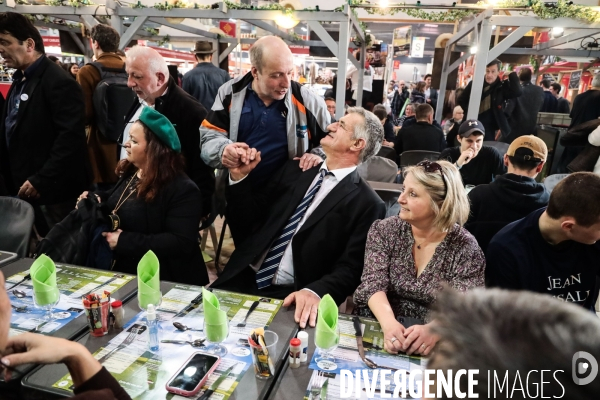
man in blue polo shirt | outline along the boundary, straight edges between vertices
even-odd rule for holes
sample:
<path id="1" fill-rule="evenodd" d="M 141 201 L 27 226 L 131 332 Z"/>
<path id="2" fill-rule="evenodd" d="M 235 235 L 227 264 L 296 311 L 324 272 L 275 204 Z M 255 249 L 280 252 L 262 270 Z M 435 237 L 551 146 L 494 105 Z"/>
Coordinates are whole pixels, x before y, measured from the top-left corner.
<path id="1" fill-rule="evenodd" d="M 253 160 L 254 154 L 249 150 L 253 148 L 261 152 L 262 163 L 247 177 L 253 182 L 254 187 L 261 186 L 288 160 L 299 158 L 301 169 L 306 170 L 323 161 L 319 156 L 310 152 L 326 134 L 331 118 L 323 99 L 291 79 L 294 66 L 290 49 L 282 40 L 274 36 L 267 36 L 258 40 L 250 50 L 252 68 L 249 73 L 226 83 L 221 87 L 211 110 L 200 128 L 201 140 L 201 155 L 206 164 L 214 168 L 236 168 Z"/>
<path id="2" fill-rule="evenodd" d="M 593 311 L 599 292 L 600 258 L 600 204 L 600 177 L 588 171 L 569 175 L 553 189 L 547 208 L 534 211 L 526 217 L 508 225 L 493 237 L 486 254 L 486 286 L 517 290 L 525 290 L 548 294 L 560 300 L 578 304 Z"/>

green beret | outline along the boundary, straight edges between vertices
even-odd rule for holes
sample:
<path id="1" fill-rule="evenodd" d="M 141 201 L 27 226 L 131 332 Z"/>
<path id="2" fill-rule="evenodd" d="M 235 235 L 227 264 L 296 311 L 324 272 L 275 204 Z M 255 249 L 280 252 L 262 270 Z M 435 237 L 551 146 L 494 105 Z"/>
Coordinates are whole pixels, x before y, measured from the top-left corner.
<path id="1" fill-rule="evenodd" d="M 144 124 L 158 137 L 161 142 L 171 149 L 178 153 L 181 153 L 181 145 L 176 131 L 172 123 L 162 114 L 151 107 L 144 107 L 138 119 Z"/>

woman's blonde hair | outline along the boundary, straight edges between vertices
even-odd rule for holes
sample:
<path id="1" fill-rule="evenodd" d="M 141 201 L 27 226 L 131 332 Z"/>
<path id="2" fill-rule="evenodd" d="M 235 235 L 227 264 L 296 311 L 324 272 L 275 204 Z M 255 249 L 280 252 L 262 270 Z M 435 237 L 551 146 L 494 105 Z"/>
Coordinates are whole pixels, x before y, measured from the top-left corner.
<path id="1" fill-rule="evenodd" d="M 470 206 L 468 198 L 462 182 L 461 176 L 457 168 L 450 162 L 441 160 L 434 162 L 441 167 L 441 171 L 429 169 L 432 172 L 427 172 L 423 166 L 412 166 L 405 169 L 404 175 L 405 177 L 411 172 L 415 180 L 425 188 L 431 199 L 431 206 L 436 216 L 433 223 L 435 227 L 443 231 L 449 231 L 456 222 L 461 226 L 467 221 L 470 210 Z"/>

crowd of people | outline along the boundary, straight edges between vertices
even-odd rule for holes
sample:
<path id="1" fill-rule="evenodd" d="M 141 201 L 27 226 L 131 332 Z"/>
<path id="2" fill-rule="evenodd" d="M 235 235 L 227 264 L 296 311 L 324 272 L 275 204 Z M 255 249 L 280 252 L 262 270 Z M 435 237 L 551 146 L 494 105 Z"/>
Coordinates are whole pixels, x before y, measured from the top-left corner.
<path id="1" fill-rule="evenodd" d="M 196 44 L 197 67 L 183 78 L 183 89 L 169 74 L 167 64 L 155 50 L 137 45 L 126 52 L 124 61 L 116 52 L 120 37 L 110 26 L 98 25 L 90 32 L 96 60 L 107 67 L 126 70 L 126 84 L 134 93 L 115 141 L 98 129 L 100 115 L 93 101 L 101 75 L 91 64 L 80 69 L 75 80 L 45 56 L 42 40 L 36 28 L 21 14 L 0 13 L 0 52 L 8 66 L 17 69 L 0 122 L 0 194 L 24 199 L 36 209 L 35 231 L 40 237 L 91 201 L 107 215 L 106 223 L 91 227 L 91 245 L 103 247 L 113 270 L 132 273 L 144 252 L 154 250 L 162 265 L 161 279 L 198 285 L 209 284 L 207 271 L 198 246 L 198 226 L 214 212 L 215 187 L 222 184 L 227 204 L 226 214 L 236 249 L 212 287 L 282 299 L 285 307 L 295 305 L 295 319 L 302 328 L 315 325 L 319 300 L 327 293 L 340 305 L 353 295 L 356 314 L 375 317 L 382 326 L 386 351 L 428 356 L 437 368 L 509 368 L 513 373 L 537 364 L 528 359 L 557 349 L 548 364 L 572 369 L 570 349 L 583 348 L 600 355 L 598 336 L 576 331 L 587 323 L 586 333 L 600 325 L 592 317 L 600 287 L 600 176 L 585 171 L 568 175 L 550 193 L 535 180 L 549 156 L 545 143 L 527 130 L 519 131 L 504 155 L 483 141 L 509 138 L 516 133 L 504 111 L 504 104 L 528 96 L 559 104 L 553 92 L 530 88 L 531 72 L 510 73 L 505 81 L 498 79 L 499 61 L 488 64 L 478 119 L 465 119 L 472 83 L 462 93 L 450 119 L 441 125 L 433 119 L 438 96 L 429 76 L 410 93 L 401 80 L 390 109 L 351 107 L 334 123 L 335 102 L 318 96 L 290 78 L 294 67 L 291 51 L 284 41 L 272 35 L 258 39 L 250 49 L 251 72 L 231 80 L 210 63 L 212 48 L 205 43 Z M 81 347 L 72 343 L 65 357 L 52 353 L 59 340 L 29 334 L 6 340 L 10 309 L 4 289 L 0 289 L 0 351 L 4 367 L 27 362 L 67 362 L 77 390 L 93 390 L 109 374 Z M 361 175 L 361 167 L 379 157 L 392 159 L 410 149 L 440 152 L 439 160 L 426 160 L 402 170 L 403 184 L 399 215 L 385 218 L 387 207 Z M 486 349 L 498 351 L 499 345 L 509 356 L 475 358 Z M 115 398 L 126 398 L 117 383 L 109 380 L 108 389 Z M 580 100 L 575 100 L 571 116 L 581 116 Z M 570 398 L 589 389 L 569 386 Z M 521 293 L 482 290 L 486 287 L 525 291 Z M 215 182 L 214 169 L 225 169 L 221 182 Z M 599 107 L 585 115 L 597 119 Z M 532 108 L 515 101 L 514 109 Z M 523 114 L 521 129 L 531 118 Z M 392 125 L 403 117 L 399 131 Z M 551 338 L 551 328 L 562 334 Z M 468 194 L 464 185 L 476 185 Z"/>

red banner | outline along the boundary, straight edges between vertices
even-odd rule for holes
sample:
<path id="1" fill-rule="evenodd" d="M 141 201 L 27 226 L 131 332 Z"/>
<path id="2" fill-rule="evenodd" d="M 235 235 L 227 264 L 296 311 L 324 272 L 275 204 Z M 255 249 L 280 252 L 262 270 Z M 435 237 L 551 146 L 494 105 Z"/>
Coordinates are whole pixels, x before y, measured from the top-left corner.
<path id="1" fill-rule="evenodd" d="M 224 32 L 231 37 L 235 38 L 236 36 L 236 24 L 229 21 L 220 21 L 219 24 L 219 28 Z"/>
<path id="2" fill-rule="evenodd" d="M 162 57 L 180 60 L 185 61 L 196 62 L 194 54 L 183 52 L 156 47 L 150 47 L 152 48 L 158 52 Z"/>
<path id="3" fill-rule="evenodd" d="M 47 47 L 60 47 L 60 37 L 58 36 L 42 36 L 44 46 Z"/>

